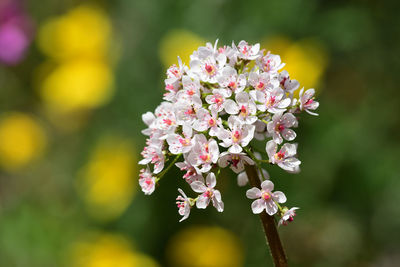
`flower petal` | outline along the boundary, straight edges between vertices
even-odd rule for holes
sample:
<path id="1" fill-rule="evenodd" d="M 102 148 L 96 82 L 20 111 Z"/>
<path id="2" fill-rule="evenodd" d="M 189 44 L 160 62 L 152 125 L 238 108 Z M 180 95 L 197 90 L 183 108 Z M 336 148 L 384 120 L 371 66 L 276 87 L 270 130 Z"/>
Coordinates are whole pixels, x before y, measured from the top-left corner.
<path id="1" fill-rule="evenodd" d="M 247 198 L 252 199 L 260 198 L 261 196 L 261 190 L 255 187 L 252 188 L 248 190 L 247 189 L 246 196 Z M 246 177 L 247 179 L 247 174 Z"/>
<path id="2" fill-rule="evenodd" d="M 199 181 L 195 181 L 189 185 L 191 186 L 191 187 L 193 191 L 195 191 L 197 193 L 202 193 L 206 191 L 207 189 L 205 185 Z"/>
<path id="3" fill-rule="evenodd" d="M 266 202 L 262 199 L 258 199 L 254 201 L 253 201 L 251 205 L 252 210 L 254 214 L 259 214 L 266 208 L 265 203 Z"/>

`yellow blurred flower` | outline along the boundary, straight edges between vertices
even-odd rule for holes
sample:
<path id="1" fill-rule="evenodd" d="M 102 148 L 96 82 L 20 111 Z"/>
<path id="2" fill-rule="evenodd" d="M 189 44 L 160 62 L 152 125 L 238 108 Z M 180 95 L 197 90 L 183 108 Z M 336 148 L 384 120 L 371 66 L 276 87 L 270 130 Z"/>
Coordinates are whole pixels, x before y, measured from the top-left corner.
<path id="1" fill-rule="evenodd" d="M 78 190 L 82 195 L 87 206 L 88 212 L 96 218 L 102 220 L 113 219 L 121 215 L 129 205 L 137 189 L 137 179 L 135 179 L 136 171 L 136 160 L 134 154 L 132 143 L 130 141 L 114 137 L 108 137 L 101 140 L 90 156 L 89 161 L 83 169 L 78 181 Z"/>
<path id="2" fill-rule="evenodd" d="M 71 10 L 64 15 L 51 19 L 40 27 L 38 37 L 39 48 L 51 59 L 41 65 L 37 72 L 40 82 L 39 87 L 40 95 L 49 113 L 66 114 L 93 109 L 103 105 L 112 98 L 113 90 L 114 76 L 110 60 L 110 55 L 113 37 L 111 22 L 106 13 L 96 6 L 84 5 Z"/>
<path id="3" fill-rule="evenodd" d="M 284 69 L 288 71 L 292 79 L 298 80 L 300 84 L 300 88 L 305 86 L 305 89 L 311 88 L 315 88 L 318 93 L 318 91 L 320 82 L 328 63 L 328 54 L 322 43 L 321 43 L 316 39 L 309 38 L 293 42 L 286 38 L 278 36 L 266 39 L 261 44 L 261 46 L 272 53 L 281 55 L 282 62 L 286 63 Z M 299 90 L 297 90 L 298 95 Z"/>
<path id="4" fill-rule="evenodd" d="M 59 111 L 62 113 L 66 113 L 82 109 L 94 108 L 102 105 L 110 99 L 113 91 L 113 74 L 111 68 L 103 62 L 98 60 L 94 60 L 78 59 L 61 64 L 46 77 L 42 83 L 40 94 L 48 108 L 52 111 Z"/>
<path id="5" fill-rule="evenodd" d="M 76 242 L 72 247 L 72 255 L 71 267 L 160 267 L 155 260 L 142 253 L 135 251 L 127 240 L 121 236 L 109 234 L 101 234 L 88 239 Z"/>
<path id="6" fill-rule="evenodd" d="M 40 28 L 38 34 L 38 41 L 40 49 L 47 55 L 58 60 L 63 60 L 75 57 L 87 57 L 102 58 L 108 54 L 108 50 L 110 46 L 111 34 L 111 24 L 109 19 L 103 11 L 97 7 L 84 5 L 71 10 L 65 15 L 51 19 Z"/>
<path id="7" fill-rule="evenodd" d="M 243 251 L 240 243 L 236 237 L 233 234 L 226 230 L 218 227 L 192 227 L 184 230 L 173 237 L 168 246 L 167 253 L 171 266 L 178 267 L 238 267 L 243 266 Z"/>
<path id="8" fill-rule="evenodd" d="M 160 42 L 159 53 L 161 60 L 165 67 L 169 67 L 170 65 L 178 63 L 177 59 L 178 55 L 182 60 L 182 62 L 188 65 L 190 60 L 190 56 L 193 52 L 193 51 L 197 50 L 199 46 L 204 46 L 206 42 L 204 39 L 189 31 L 185 30 L 171 30 L 164 36 Z"/>
<path id="9" fill-rule="evenodd" d="M 7 170 L 12 171 L 24 166 L 41 155 L 46 144 L 46 138 L 44 130 L 36 120 L 30 116 L 22 113 L 12 113 L 5 115 L 0 120 L 0 166 Z"/>

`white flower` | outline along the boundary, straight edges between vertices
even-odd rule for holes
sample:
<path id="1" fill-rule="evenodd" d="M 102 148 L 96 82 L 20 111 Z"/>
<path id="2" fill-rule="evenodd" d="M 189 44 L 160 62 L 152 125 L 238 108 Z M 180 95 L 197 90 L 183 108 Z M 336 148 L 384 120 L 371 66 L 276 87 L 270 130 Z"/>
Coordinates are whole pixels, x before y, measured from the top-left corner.
<path id="1" fill-rule="evenodd" d="M 275 214 L 278 210 L 278 205 L 274 202 L 282 203 L 286 202 L 286 197 L 283 192 L 280 191 L 272 192 L 274 185 L 270 180 L 266 180 L 261 183 L 261 189 L 254 187 L 246 191 L 246 196 L 250 199 L 256 199 L 251 206 L 254 214 L 258 214 L 265 210 L 266 210 L 267 214 L 271 215 L 271 216 Z"/>
<path id="2" fill-rule="evenodd" d="M 219 75 L 226 62 L 227 58 L 224 54 L 218 54 L 215 58 L 215 53 L 208 49 L 202 49 L 200 47 L 197 54 L 197 58 L 195 55 L 191 57 L 189 75 L 191 76 L 195 76 L 199 77 L 202 81 L 212 83 L 216 83 Z"/>
<path id="3" fill-rule="evenodd" d="M 140 170 L 139 179 L 139 185 L 140 185 L 143 192 L 147 195 L 149 195 L 153 193 L 155 189 L 155 187 L 156 179 L 150 171 L 148 167 L 147 169 L 144 169 Z"/>
<path id="4" fill-rule="evenodd" d="M 231 153 L 226 151 L 220 154 L 220 157 L 218 161 L 219 166 L 223 168 L 227 167 L 229 165 L 232 170 L 236 173 L 238 173 L 242 172 L 245 168 L 244 164 L 253 165 L 254 165 L 254 161 L 250 158 L 244 153 Z"/>
<path id="5" fill-rule="evenodd" d="M 178 213 L 182 216 L 183 216 L 179 222 L 181 222 L 189 217 L 191 207 L 190 202 L 186 195 L 183 191 L 182 189 L 178 188 L 178 190 L 181 195 L 176 198 L 176 202 L 178 209 Z"/>
<path id="6" fill-rule="evenodd" d="M 150 164 L 148 163 L 154 164 L 154 168 L 153 172 L 156 174 L 160 172 L 161 172 L 164 167 L 165 158 L 162 149 L 162 144 L 161 146 L 157 143 L 150 143 L 151 139 L 147 141 L 149 141 L 149 146 L 144 147 L 144 150 L 140 153 L 143 157 L 142 161 L 137 162 L 141 165 L 145 165 Z"/>
<path id="7" fill-rule="evenodd" d="M 256 59 L 261 56 L 260 51 L 260 44 L 258 43 L 254 45 L 249 45 L 246 41 L 242 40 L 243 41 L 240 41 L 237 47 L 238 53 L 239 51 L 238 57 L 247 60 L 252 60 Z"/>
<path id="8" fill-rule="evenodd" d="M 279 73 L 278 79 L 280 83 L 281 88 L 286 92 L 290 94 L 291 94 L 296 90 L 299 88 L 299 82 L 296 80 L 291 80 L 289 76 L 289 73 L 285 70 L 283 70 L 283 71 Z"/>
<path id="9" fill-rule="evenodd" d="M 214 164 L 217 162 L 219 155 L 219 148 L 217 142 L 213 139 L 207 140 L 203 134 L 198 134 L 194 136 L 194 145 L 187 159 L 191 165 L 196 167 L 201 165 L 202 167 L 198 170 L 203 173 L 208 172 L 212 168 L 212 164 Z"/>
<path id="10" fill-rule="evenodd" d="M 207 109 L 202 108 L 197 111 L 197 119 L 193 124 L 193 129 L 199 132 L 201 132 L 205 131 L 209 128 L 209 135 L 212 136 L 216 136 L 222 124 L 222 120 L 218 117 L 218 113 L 215 111 L 211 111 L 211 115 Z"/>
<path id="11" fill-rule="evenodd" d="M 219 75 L 218 81 L 221 87 L 228 88 L 233 92 L 236 93 L 243 91 L 246 85 L 246 76 L 243 74 L 238 75 L 236 69 L 230 66 L 227 66 L 222 69 L 222 73 L 220 77 Z"/>
<path id="12" fill-rule="evenodd" d="M 193 145 L 192 138 L 192 132 L 193 132 L 192 128 L 184 124 L 183 129 L 183 136 L 176 134 L 169 135 L 167 139 L 166 139 L 169 146 L 169 149 L 172 154 L 178 154 L 191 152 L 190 151 Z"/>
<path id="13" fill-rule="evenodd" d="M 205 99 L 208 104 L 210 104 L 209 109 L 214 112 L 221 112 L 224 108 L 225 99 L 230 96 L 230 92 L 228 90 L 224 89 L 215 89 L 212 91 L 212 95 L 207 95 Z"/>
<path id="14" fill-rule="evenodd" d="M 229 148 L 228 151 L 232 153 L 240 153 L 243 147 L 247 146 L 249 142 L 253 139 L 254 135 L 255 125 L 250 125 L 242 124 L 239 120 L 231 116 L 228 120 L 228 125 L 231 130 L 221 129 L 217 136 L 223 142 L 219 144 L 224 147 Z"/>
<path id="15" fill-rule="evenodd" d="M 270 90 L 271 90 L 279 85 L 279 81 L 275 78 L 271 79 L 271 77 L 269 73 L 264 72 L 260 74 L 256 72 L 250 72 L 248 80 L 249 80 L 249 84 L 255 89 L 259 91 Z"/>
<path id="16" fill-rule="evenodd" d="M 215 174 L 211 172 L 207 175 L 206 180 L 206 186 L 205 184 L 200 182 L 201 181 L 196 181 L 191 184 L 192 189 L 196 192 L 198 193 L 202 193 L 198 198 L 196 202 L 196 207 L 200 209 L 205 209 L 209 204 L 211 199 L 213 205 L 217 210 L 218 212 L 222 212 L 224 208 L 224 204 L 221 199 L 221 195 L 219 191 L 220 190 L 215 190 L 214 188 L 216 184 L 216 179 Z"/>
<path id="17" fill-rule="evenodd" d="M 287 223 L 293 221 L 294 217 L 295 216 L 296 216 L 295 210 L 299 209 L 298 207 L 294 207 L 290 209 L 287 209 L 287 207 L 284 207 L 283 210 L 283 214 L 280 216 L 282 216 L 278 223 L 278 226 L 283 225 L 287 225 Z"/>
<path id="18" fill-rule="evenodd" d="M 305 91 L 303 95 L 304 88 L 302 88 L 299 94 L 300 108 L 300 110 L 304 110 L 308 113 L 312 115 L 316 115 L 317 116 L 319 114 L 310 111 L 310 110 L 314 110 L 318 108 L 319 104 L 319 102 L 315 101 L 314 98 L 315 91 L 313 88 L 306 91 Z"/>
<path id="19" fill-rule="evenodd" d="M 268 72 L 272 74 L 276 74 L 280 69 L 284 67 L 285 63 L 281 63 L 281 59 L 279 55 L 270 54 L 270 52 L 268 52 L 267 55 L 266 55 L 258 60 L 257 59 L 257 63 L 261 69 L 265 72 Z"/>
<path id="20" fill-rule="evenodd" d="M 296 133 L 289 127 L 293 127 L 296 123 L 297 121 L 294 115 L 290 113 L 287 113 L 283 114 L 283 112 L 278 112 L 280 113 L 275 113 L 270 122 L 268 123 L 267 128 L 268 132 L 272 134 L 273 139 L 275 143 L 280 144 L 283 142 L 283 138 L 286 140 L 291 141 L 295 139 L 296 135 Z"/>
<path id="21" fill-rule="evenodd" d="M 183 177 L 189 185 L 190 184 L 195 181 L 200 181 L 204 183 L 204 179 L 202 175 L 198 172 L 197 168 L 193 166 L 190 164 L 185 160 L 184 162 L 179 162 L 175 164 L 181 171 L 186 171 L 186 172 L 183 176 Z"/>
<path id="22" fill-rule="evenodd" d="M 239 114 L 236 118 L 240 120 L 242 123 L 247 124 L 252 124 L 258 119 L 255 115 L 257 111 L 257 108 L 253 100 L 249 98 L 249 94 L 245 92 L 241 92 L 237 94 L 235 98 L 236 102 L 230 99 L 226 100 L 225 105 L 225 109 L 228 114 L 230 114 L 234 115 Z"/>
<path id="23" fill-rule="evenodd" d="M 272 91 L 266 91 L 264 92 L 252 90 L 250 93 L 254 100 L 258 101 L 259 102 L 263 104 L 258 104 L 257 107 L 261 112 L 267 111 L 272 113 L 276 113 L 281 111 L 285 111 L 288 106 L 290 105 L 291 101 L 291 99 L 287 98 L 285 98 L 285 94 L 283 90 L 279 87 L 275 87 Z"/>
<path id="24" fill-rule="evenodd" d="M 294 144 L 285 143 L 279 151 L 277 152 L 278 147 L 276 143 L 272 140 L 271 140 L 267 142 L 266 147 L 266 151 L 269 157 L 269 159 L 270 163 L 275 164 L 276 164 L 280 167 L 285 170 L 295 172 L 298 167 L 301 163 L 301 161 L 296 158 L 295 158 L 297 146 Z"/>

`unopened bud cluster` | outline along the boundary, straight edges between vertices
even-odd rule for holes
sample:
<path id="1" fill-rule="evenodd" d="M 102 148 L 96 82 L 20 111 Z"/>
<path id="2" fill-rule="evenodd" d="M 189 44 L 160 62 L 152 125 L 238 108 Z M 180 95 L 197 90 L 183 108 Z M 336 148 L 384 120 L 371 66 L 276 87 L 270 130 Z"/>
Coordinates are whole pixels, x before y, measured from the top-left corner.
<path id="1" fill-rule="evenodd" d="M 299 83 L 290 77 L 288 72 L 281 69 L 285 66 L 281 61 L 280 56 L 261 50 L 259 44 L 251 45 L 243 40 L 237 45 L 218 47 L 209 43 L 204 47 L 200 47 L 191 55 L 189 67 L 184 65 L 178 57 L 179 65 L 172 65 L 167 71 L 164 100 L 156 109 L 154 113 L 148 112 L 141 117 L 148 128 L 142 131 L 148 138 L 142 154 L 143 158 L 139 163 L 148 166 L 141 170 L 139 183 L 144 193 L 150 195 L 155 190 L 155 186 L 168 170 L 174 165 L 184 172 L 182 177 L 198 195 L 191 199 L 180 189 L 176 201 L 182 220 L 187 219 L 193 206 L 204 210 L 210 203 L 220 212 L 225 210 L 220 191 L 215 188 L 221 168 L 230 167 L 238 176 L 238 184 L 244 186 L 249 182 L 245 170 L 245 165 L 256 165 L 261 181 L 261 188 L 252 187 L 246 194 L 248 198 L 255 199 L 251 205 L 253 213 L 257 214 L 266 211 L 270 216 L 277 214 L 280 218 L 279 224 L 285 224 L 293 220 L 296 208 L 281 207 L 281 203 L 286 203 L 286 195 L 278 190 L 273 192 L 274 186 L 267 172 L 261 167 L 265 163 L 275 164 L 286 171 L 294 173 L 299 172 L 300 160 L 297 159 L 297 143 L 290 143 L 297 137 L 294 130 L 298 125 L 297 115 L 303 111 L 313 115 L 317 115 L 314 111 L 320 104 L 314 100 L 314 89 L 300 90 L 298 99 L 294 97 L 294 92 L 299 89 Z M 263 159 L 259 153 L 254 152 L 250 142 L 254 139 L 266 141 L 265 150 L 267 159 Z"/>

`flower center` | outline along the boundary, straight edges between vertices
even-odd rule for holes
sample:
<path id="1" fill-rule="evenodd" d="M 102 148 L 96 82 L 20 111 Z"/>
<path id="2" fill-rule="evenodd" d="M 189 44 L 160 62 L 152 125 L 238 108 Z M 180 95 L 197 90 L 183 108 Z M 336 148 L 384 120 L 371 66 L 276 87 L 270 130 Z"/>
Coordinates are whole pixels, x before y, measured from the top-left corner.
<path id="1" fill-rule="evenodd" d="M 233 155 L 231 158 L 231 162 L 234 167 L 238 167 L 237 166 L 240 161 L 240 157 L 237 155 Z"/>
<path id="2" fill-rule="evenodd" d="M 275 159 L 280 161 L 280 160 L 284 159 L 285 155 L 285 152 L 283 152 L 280 150 L 279 152 L 275 154 Z"/>
<path id="3" fill-rule="evenodd" d="M 168 125 L 171 126 L 173 123 L 174 122 L 170 119 L 163 119 L 163 122 Z"/>
<path id="4" fill-rule="evenodd" d="M 283 125 L 279 123 L 278 123 L 275 128 L 277 130 L 275 131 L 281 132 L 285 129 L 284 125 Z"/>
<path id="5" fill-rule="evenodd" d="M 206 153 L 208 154 L 204 154 L 200 155 L 200 159 L 204 162 L 206 162 L 210 161 L 211 157 L 210 154 Z"/>
<path id="6" fill-rule="evenodd" d="M 276 96 L 273 96 L 269 97 L 269 98 L 267 102 L 267 106 L 273 106 L 276 102 Z"/>
<path id="7" fill-rule="evenodd" d="M 215 95 L 214 96 L 214 103 L 218 105 L 219 106 L 223 103 L 224 99 L 222 96 L 223 95 L 217 94 Z"/>
<path id="8" fill-rule="evenodd" d="M 228 87 L 232 89 L 236 89 L 237 85 L 235 81 L 231 81 L 228 85 Z"/>
<path id="9" fill-rule="evenodd" d="M 240 115 L 244 117 L 246 117 L 248 114 L 248 110 L 246 106 L 242 105 L 240 111 Z"/>
<path id="10" fill-rule="evenodd" d="M 191 142 L 190 138 L 187 138 L 183 139 L 185 138 L 180 138 L 179 141 L 181 144 L 181 145 L 185 146 L 189 146 L 191 143 Z"/>
<path id="11" fill-rule="evenodd" d="M 241 132 L 237 130 L 235 131 L 234 131 L 232 135 L 233 139 L 234 144 L 235 143 L 239 142 L 239 141 L 241 138 Z"/>
<path id="12" fill-rule="evenodd" d="M 213 65 L 209 64 L 205 64 L 205 69 L 208 75 L 209 74 L 211 76 L 213 76 L 215 73 L 215 67 Z"/>
<path id="13" fill-rule="evenodd" d="M 265 200 L 269 200 L 271 198 L 271 194 L 268 192 L 264 191 L 262 194 L 262 198 Z"/>
<path id="14" fill-rule="evenodd" d="M 209 126 L 211 126 L 211 127 L 215 125 L 216 123 L 215 119 L 214 118 L 210 118 L 208 122 Z"/>
<path id="15" fill-rule="evenodd" d="M 213 195 L 213 191 L 212 190 L 208 188 L 203 194 L 203 196 L 208 197 L 206 198 L 211 198 Z"/>
<path id="16" fill-rule="evenodd" d="M 257 91 L 258 90 L 260 90 L 264 89 L 265 84 L 264 83 L 260 81 L 256 86 Z"/>
<path id="17" fill-rule="evenodd" d="M 309 99 L 305 104 L 306 105 L 311 105 L 313 102 L 313 98 Z"/>

